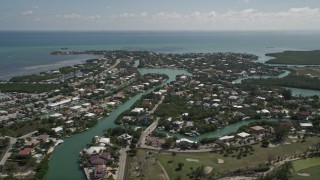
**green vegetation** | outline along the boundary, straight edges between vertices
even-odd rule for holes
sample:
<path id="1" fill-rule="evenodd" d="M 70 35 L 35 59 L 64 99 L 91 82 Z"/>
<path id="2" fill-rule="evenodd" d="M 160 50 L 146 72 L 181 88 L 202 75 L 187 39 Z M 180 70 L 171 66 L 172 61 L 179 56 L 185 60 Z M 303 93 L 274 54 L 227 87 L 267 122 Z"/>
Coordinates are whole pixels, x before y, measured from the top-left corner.
<path id="1" fill-rule="evenodd" d="M 295 171 L 299 171 L 310 167 L 316 166 L 320 166 L 320 158 L 318 157 L 316 158 L 310 158 L 294 161 L 293 164 Z"/>
<path id="2" fill-rule="evenodd" d="M 320 166 L 312 166 L 314 167 L 310 167 L 299 171 L 294 172 L 293 177 L 289 179 L 291 180 L 318 180 L 320 176 L 320 170 L 319 172 Z M 302 176 L 296 173 L 304 173 L 309 176 Z"/>
<path id="3" fill-rule="evenodd" d="M 240 167 L 242 171 L 248 168 L 260 168 L 265 167 L 265 163 L 271 160 L 275 160 L 291 156 L 293 157 L 299 154 L 303 153 L 312 145 L 318 143 L 319 139 L 318 137 L 308 137 L 306 142 L 302 143 L 297 143 L 285 144 L 272 148 L 262 148 L 260 143 L 253 146 L 254 151 L 246 156 L 239 159 L 231 156 L 236 154 L 231 154 L 225 157 L 223 153 L 176 153 L 175 157 L 168 153 L 161 153 L 157 155 L 158 159 L 164 167 L 168 174 L 170 179 L 174 179 L 179 177 L 180 175 L 182 179 L 188 179 L 187 174 L 191 174 L 195 170 L 203 165 L 212 167 L 215 174 L 219 176 L 228 172 L 237 171 Z M 178 163 L 182 163 L 184 164 L 183 168 L 179 171 L 174 171 L 178 167 Z M 218 159 L 223 159 L 224 163 L 218 165 Z M 207 176 L 211 176 L 208 173 Z"/>
<path id="4" fill-rule="evenodd" d="M 58 84 L 34 84 L 16 83 L 2 83 L 4 84 L 0 84 L 0 91 L 3 92 L 8 92 L 33 93 L 37 92 L 39 93 L 46 92 L 61 88 L 64 85 Z"/>
<path id="5" fill-rule="evenodd" d="M 258 180 L 268 180 L 272 179 L 287 180 L 291 177 L 293 169 L 293 165 L 291 161 L 287 162 L 286 162 L 280 166 L 276 168 L 271 172 L 263 176 L 259 177 L 258 176 Z"/>
<path id="6" fill-rule="evenodd" d="M 298 67 L 300 68 L 295 68 L 294 70 L 297 74 L 298 75 L 310 75 L 320 77 L 320 68 L 318 67 Z"/>
<path id="7" fill-rule="evenodd" d="M 156 152 L 154 152 L 143 150 L 138 150 L 137 155 L 133 157 L 129 157 L 128 160 L 127 165 L 128 163 L 128 168 L 127 175 L 128 179 L 150 179 L 159 180 L 166 179 L 163 177 L 165 177 L 163 172 L 157 161 L 156 154 Z"/>
<path id="8" fill-rule="evenodd" d="M 37 119 L 28 121 L 17 122 L 9 126 L 5 127 L 4 126 L 0 127 L 0 135 L 5 135 L 13 137 L 19 137 L 25 134 L 32 132 L 45 125 L 45 123 L 39 119 Z"/>
<path id="9" fill-rule="evenodd" d="M 12 82 L 38 82 L 47 80 L 54 79 L 60 76 L 57 74 L 31 74 L 33 75 L 20 76 L 11 78 L 9 81 Z"/>
<path id="10" fill-rule="evenodd" d="M 48 169 L 48 165 L 49 159 L 51 154 L 47 154 L 49 155 L 46 155 L 43 159 L 38 165 L 35 170 L 36 172 L 35 176 L 34 176 L 33 180 L 40 180 L 44 179 L 44 177 L 46 174 Z"/>
<path id="11" fill-rule="evenodd" d="M 313 51 L 287 51 L 276 53 L 270 53 L 265 55 L 275 57 L 275 59 L 268 60 L 266 63 L 269 64 L 284 64 L 303 65 L 320 65 L 320 50 L 317 50 Z"/>
<path id="12" fill-rule="evenodd" d="M 313 78 L 305 76 L 295 75 L 289 75 L 283 78 L 277 78 L 257 79 L 246 79 L 242 81 L 242 83 L 247 84 L 254 84 L 270 86 L 278 86 L 289 87 L 306 89 L 319 90 L 320 90 L 320 80 L 317 78 Z"/>
<path id="13" fill-rule="evenodd" d="M 9 142 L 10 144 L 10 139 L 8 138 L 2 138 L 4 139 L 0 138 L 0 159 L 2 159 L 3 155 L 4 155 L 8 148 Z"/>

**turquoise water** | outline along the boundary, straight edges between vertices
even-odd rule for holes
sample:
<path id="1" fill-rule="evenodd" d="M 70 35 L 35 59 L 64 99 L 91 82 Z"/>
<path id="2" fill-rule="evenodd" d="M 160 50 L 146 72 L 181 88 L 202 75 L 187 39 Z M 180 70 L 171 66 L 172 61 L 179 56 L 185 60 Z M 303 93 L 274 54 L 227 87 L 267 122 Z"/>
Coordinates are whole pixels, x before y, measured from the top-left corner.
<path id="1" fill-rule="evenodd" d="M 54 151 L 51 159 L 49 162 L 49 169 L 45 179 L 52 180 L 74 180 L 85 179 L 84 173 L 82 171 L 79 167 L 78 160 L 78 155 L 81 150 L 86 147 L 86 144 L 90 142 L 94 136 L 99 136 L 103 135 L 103 130 L 104 130 L 118 126 L 113 122 L 120 114 L 131 107 L 136 101 L 140 99 L 142 95 L 150 92 L 157 87 L 154 87 L 153 89 L 146 91 L 135 96 L 120 106 L 107 117 L 100 120 L 97 125 L 87 131 L 75 135 L 67 139 L 65 139 L 63 144 L 58 146 Z M 154 70 L 150 69 L 138 69 L 143 74 L 150 73 L 152 72 L 157 73 L 161 72 L 167 74 L 169 77 L 168 83 L 175 80 L 176 75 L 183 74 L 190 74 L 183 70 L 178 70 L 158 69 Z"/>
<path id="2" fill-rule="evenodd" d="M 56 64 L 52 67 L 60 67 L 66 64 L 76 64 L 86 59 L 88 57 L 78 56 L 54 56 L 50 55 L 51 51 L 58 50 L 66 46 L 71 50 L 114 50 L 118 49 L 125 50 L 146 50 L 167 53 L 206 52 L 240 52 L 253 53 L 261 56 L 260 61 L 263 62 L 269 58 L 263 55 L 270 52 L 277 52 L 285 50 L 310 50 L 319 49 L 320 45 L 320 32 L 312 31 L 303 32 L 303 31 L 292 32 L 284 31 L 230 31 L 190 32 L 186 31 L 178 32 L 128 32 L 124 31 L 116 32 L 111 31 L 75 32 L 67 31 L 49 32 L 15 31 L 11 32 L 5 31 L 0 31 L 0 79 L 6 79 L 15 75 L 29 74 L 50 69 L 50 64 Z"/>
<path id="3" fill-rule="evenodd" d="M 50 55 L 51 51 L 58 50 L 63 47 L 67 47 L 71 50 L 113 50 L 117 49 L 128 50 L 146 50 L 158 52 L 169 53 L 202 52 L 240 52 L 253 53 L 261 56 L 259 61 L 262 62 L 269 59 L 263 55 L 270 52 L 276 52 L 286 50 L 310 50 L 319 49 L 320 45 L 320 32 L 283 32 L 279 31 L 265 32 L 221 32 L 217 31 L 213 32 L 8 32 L 2 31 L 0 34 L 0 79 L 4 79 L 17 74 L 28 74 L 39 71 L 39 72 L 49 67 L 55 67 L 63 66 L 67 64 L 75 64 L 91 57 L 75 56 L 54 56 Z M 76 180 L 85 178 L 77 163 L 79 151 L 85 147 L 95 135 L 102 135 L 104 129 L 115 127 L 114 121 L 118 115 L 133 105 L 146 92 L 137 95 L 122 105 L 108 116 L 99 121 L 98 125 L 87 131 L 69 138 L 53 152 L 52 158 L 49 163 L 49 169 L 46 179 Z M 220 136 L 226 133 L 234 132 L 238 127 L 250 121 L 244 121 L 226 127 L 217 131 L 202 136 Z M 183 72 L 178 70 L 149 70 L 143 69 L 142 73 L 158 72 L 167 74 L 170 78 L 170 81 L 174 80 L 175 76 Z M 54 66 L 50 66 L 50 64 L 55 64 Z"/>

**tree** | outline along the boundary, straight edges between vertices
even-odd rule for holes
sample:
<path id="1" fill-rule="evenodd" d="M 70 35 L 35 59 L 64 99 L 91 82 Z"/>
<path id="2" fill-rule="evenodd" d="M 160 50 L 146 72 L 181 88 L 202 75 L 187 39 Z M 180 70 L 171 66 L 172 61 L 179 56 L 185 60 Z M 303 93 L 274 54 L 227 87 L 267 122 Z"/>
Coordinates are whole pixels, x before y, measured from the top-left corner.
<path id="1" fill-rule="evenodd" d="M 267 148 L 269 144 L 268 140 L 264 139 L 263 138 L 261 145 L 261 147 L 266 148 Z"/>
<path id="2" fill-rule="evenodd" d="M 275 173 L 275 177 L 278 179 L 284 180 L 288 180 L 294 169 L 293 165 L 291 161 L 287 162 L 284 163 L 284 164 L 279 167 Z"/>
<path id="3" fill-rule="evenodd" d="M 192 177 L 190 177 L 196 180 L 199 180 L 203 178 L 205 178 L 206 174 L 205 172 L 205 168 L 203 164 L 202 166 L 197 168 L 197 169 L 192 171 L 191 174 Z"/>
<path id="4" fill-rule="evenodd" d="M 180 162 L 176 165 L 179 166 L 174 170 L 178 171 L 181 171 L 184 165 L 184 163 Z"/>
<path id="5" fill-rule="evenodd" d="M 286 100 L 290 100 L 292 97 L 292 93 L 290 89 L 283 89 L 281 93 L 281 94 L 284 98 Z"/>
<path id="6" fill-rule="evenodd" d="M 276 141 L 282 141 L 287 134 L 288 134 L 289 130 L 290 129 L 286 126 L 276 126 L 274 129 L 275 142 Z"/>

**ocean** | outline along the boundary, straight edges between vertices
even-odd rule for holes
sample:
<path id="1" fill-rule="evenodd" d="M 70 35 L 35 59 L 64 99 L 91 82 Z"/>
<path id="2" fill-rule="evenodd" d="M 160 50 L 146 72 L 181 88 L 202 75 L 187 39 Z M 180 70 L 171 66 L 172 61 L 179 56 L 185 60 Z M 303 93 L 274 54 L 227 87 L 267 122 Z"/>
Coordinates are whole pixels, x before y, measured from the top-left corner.
<path id="1" fill-rule="evenodd" d="M 91 55 L 78 55 L 58 56 L 50 55 L 50 52 L 66 47 L 70 50 L 145 50 L 164 53 L 208 52 L 237 52 L 252 53 L 261 57 L 259 61 L 263 62 L 269 58 L 263 55 L 272 52 L 278 52 L 286 50 L 313 50 L 320 49 L 320 32 L 314 31 L 199 31 L 115 31 L 20 31 L 0 31 L 0 79 L 9 79 L 10 77 L 41 72 L 68 65 L 71 65 L 83 62 L 87 59 L 95 57 Z"/>

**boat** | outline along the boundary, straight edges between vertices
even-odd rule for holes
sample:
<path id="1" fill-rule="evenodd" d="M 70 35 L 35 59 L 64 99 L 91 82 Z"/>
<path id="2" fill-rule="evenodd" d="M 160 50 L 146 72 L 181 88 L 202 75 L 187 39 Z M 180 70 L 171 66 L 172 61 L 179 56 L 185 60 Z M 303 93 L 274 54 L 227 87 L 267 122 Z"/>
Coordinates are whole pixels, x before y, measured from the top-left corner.
<path id="1" fill-rule="evenodd" d="M 61 140 L 56 141 L 55 146 L 56 146 L 63 143 L 64 141 L 60 139 Z"/>

